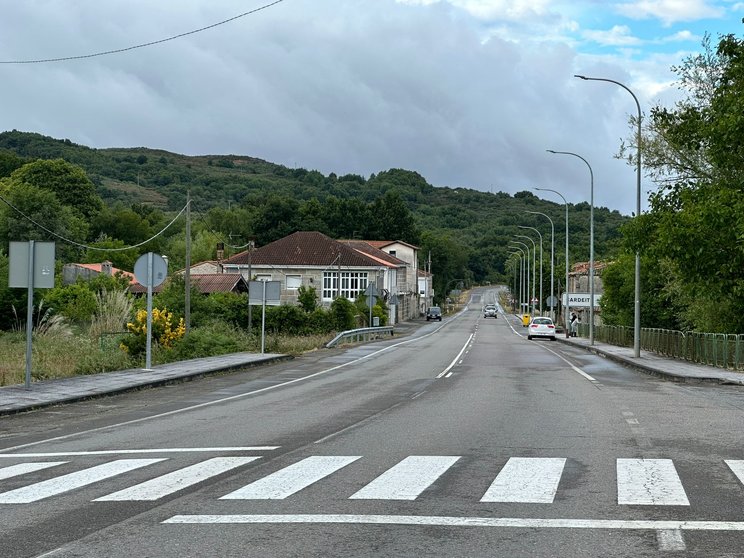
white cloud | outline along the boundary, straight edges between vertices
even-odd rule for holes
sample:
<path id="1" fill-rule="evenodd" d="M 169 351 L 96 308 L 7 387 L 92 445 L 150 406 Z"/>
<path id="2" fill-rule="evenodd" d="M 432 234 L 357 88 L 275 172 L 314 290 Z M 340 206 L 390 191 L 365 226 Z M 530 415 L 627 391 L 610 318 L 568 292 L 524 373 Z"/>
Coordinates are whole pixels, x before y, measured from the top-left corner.
<path id="1" fill-rule="evenodd" d="M 702 36 L 693 34 L 690 30 L 682 30 L 672 35 L 666 36 L 658 41 L 663 43 L 680 42 L 693 42 L 700 43 L 702 40 Z"/>
<path id="2" fill-rule="evenodd" d="M 713 18 L 721 18 L 725 13 L 724 9 L 710 4 L 705 0 L 639 0 L 632 2 L 614 5 L 617 12 L 631 19 L 658 19 L 666 26 L 679 22 Z"/>
<path id="3" fill-rule="evenodd" d="M 617 25 L 608 30 L 588 30 L 581 32 L 585 38 L 605 46 L 630 46 L 639 45 L 643 42 L 638 38 L 632 35 L 630 28 L 624 25 Z"/>
<path id="4" fill-rule="evenodd" d="M 549 13 L 550 0 L 395 0 L 400 3 L 412 5 L 430 5 L 441 2 L 448 3 L 455 7 L 463 10 L 472 16 L 482 20 L 491 21 L 499 19 L 516 20 L 530 19 L 537 16 L 543 16 Z"/>

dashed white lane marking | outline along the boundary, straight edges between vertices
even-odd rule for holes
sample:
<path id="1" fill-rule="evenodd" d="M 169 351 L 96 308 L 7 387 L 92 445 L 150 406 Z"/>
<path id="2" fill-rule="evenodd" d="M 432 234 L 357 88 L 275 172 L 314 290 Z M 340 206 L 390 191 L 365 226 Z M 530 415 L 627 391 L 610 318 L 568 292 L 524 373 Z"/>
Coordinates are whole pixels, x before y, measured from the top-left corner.
<path id="1" fill-rule="evenodd" d="M 657 540 L 660 552 L 677 552 L 686 550 L 686 545 L 681 529 L 675 529 L 673 530 L 661 530 L 657 531 Z"/>
<path id="2" fill-rule="evenodd" d="M 744 531 L 744 522 L 726 521 L 645 520 L 622 520 L 576 519 L 465 517 L 437 516 L 378 515 L 337 515 L 315 514 L 295 514 L 293 515 L 176 515 L 162 522 L 166 524 L 361 524 L 460 527 L 513 528 L 588 529 L 680 531 Z"/>
<path id="3" fill-rule="evenodd" d="M 351 496 L 349 499 L 414 500 L 427 488 L 433 483 L 458 460 L 460 456 L 409 456 Z"/>
<path id="4" fill-rule="evenodd" d="M 566 460 L 565 458 L 530 458 L 512 457 L 507 462 L 480 501 L 483 502 L 552 503 L 558 487 Z"/>
<path id="5" fill-rule="evenodd" d="M 362 456 L 312 456 L 280 470 L 224 496 L 219 499 L 284 499 L 357 460 Z"/>
<path id="6" fill-rule="evenodd" d="M 145 482 L 96 499 L 93 501 L 153 501 L 174 493 L 210 478 L 261 458 L 259 457 L 216 457 L 181 469 Z"/>
<path id="7" fill-rule="evenodd" d="M 617 459 L 617 475 L 618 505 L 668 505 L 689 506 L 689 501 L 673 463 L 671 459 Z"/>
<path id="8" fill-rule="evenodd" d="M 23 487 L 0 494 L 0 504 L 21 504 L 34 502 L 57 495 L 143 467 L 165 460 L 165 459 L 124 459 L 107 463 Z"/>
<path id="9" fill-rule="evenodd" d="M 448 366 L 448 367 L 444 369 L 441 373 L 436 376 L 438 379 L 443 377 L 446 375 L 447 377 L 451 376 L 450 370 L 451 370 L 462 356 L 472 339 L 474 334 L 470 334 L 469 338 L 467 340 L 458 354 Z"/>

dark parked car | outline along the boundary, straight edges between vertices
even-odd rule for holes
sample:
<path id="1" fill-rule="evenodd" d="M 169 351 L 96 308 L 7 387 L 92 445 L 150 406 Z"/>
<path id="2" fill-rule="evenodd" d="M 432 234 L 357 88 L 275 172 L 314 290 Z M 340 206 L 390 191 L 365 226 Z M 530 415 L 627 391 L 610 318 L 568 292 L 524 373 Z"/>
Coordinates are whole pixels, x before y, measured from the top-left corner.
<path id="1" fill-rule="evenodd" d="M 426 321 L 435 320 L 442 321 L 442 316 L 440 307 L 433 306 L 428 309 L 426 315 Z"/>

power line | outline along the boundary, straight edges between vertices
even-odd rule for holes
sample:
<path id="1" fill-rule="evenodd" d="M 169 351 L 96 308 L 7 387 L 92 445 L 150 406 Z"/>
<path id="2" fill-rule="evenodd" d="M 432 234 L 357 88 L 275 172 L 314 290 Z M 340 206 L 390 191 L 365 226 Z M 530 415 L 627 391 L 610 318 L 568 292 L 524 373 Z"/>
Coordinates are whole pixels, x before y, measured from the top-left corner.
<path id="1" fill-rule="evenodd" d="M 190 35 L 202 32 L 269 8 L 284 1 L 285 0 L 276 0 L 267 4 L 219 22 L 204 27 L 161 39 L 149 42 L 122 48 L 83 55 L 44 59 L 0 61 L 0 64 L 14 64 L 18 65 L 23 64 L 31 64 L 77 60 L 97 57 L 125 52 L 167 42 Z"/>
<path id="2" fill-rule="evenodd" d="M 106 248 L 84 244 L 66 238 L 42 225 L 24 213 L 10 202 L 0 195 L 0 200 L 28 221 L 37 227 L 51 235 L 69 244 L 82 248 L 90 250 L 110 252 L 116 252 L 125 251 L 141 247 L 164 233 L 186 210 L 187 206 L 184 206 L 180 212 L 160 231 L 148 239 L 138 244 L 119 248 Z"/>

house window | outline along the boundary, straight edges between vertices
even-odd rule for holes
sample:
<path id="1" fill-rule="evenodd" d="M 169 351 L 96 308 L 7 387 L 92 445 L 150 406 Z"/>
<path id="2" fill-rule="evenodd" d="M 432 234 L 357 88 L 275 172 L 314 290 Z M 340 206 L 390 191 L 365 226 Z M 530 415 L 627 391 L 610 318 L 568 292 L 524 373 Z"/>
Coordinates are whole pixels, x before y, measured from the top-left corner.
<path id="1" fill-rule="evenodd" d="M 255 281 L 270 281 L 273 279 L 272 278 L 271 274 L 256 274 L 255 277 L 256 277 Z"/>
<path id="2" fill-rule="evenodd" d="M 348 299 L 354 301 L 359 294 L 365 290 L 368 284 L 368 274 L 365 272 L 341 272 L 341 289 L 340 296 Z M 338 293 L 338 272 L 324 272 L 323 277 L 323 289 L 322 298 L 325 300 L 332 300 Z"/>
<path id="3" fill-rule="evenodd" d="M 395 257 L 396 255 L 396 250 L 389 250 L 388 254 Z"/>
<path id="4" fill-rule="evenodd" d="M 302 275 L 286 275 L 286 290 L 298 290 L 302 283 Z"/>

